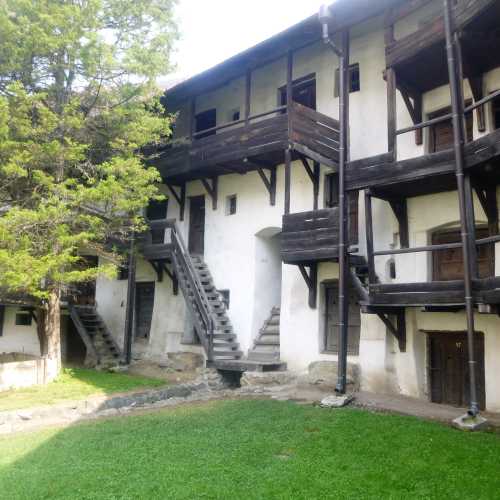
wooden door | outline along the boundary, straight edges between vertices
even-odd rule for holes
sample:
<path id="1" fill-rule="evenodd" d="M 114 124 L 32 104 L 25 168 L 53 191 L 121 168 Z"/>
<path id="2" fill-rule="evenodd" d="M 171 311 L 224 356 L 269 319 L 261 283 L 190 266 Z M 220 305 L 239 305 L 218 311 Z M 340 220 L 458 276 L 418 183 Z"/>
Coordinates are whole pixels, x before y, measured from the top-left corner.
<path id="1" fill-rule="evenodd" d="M 202 132 L 205 130 L 209 130 L 205 133 L 196 135 L 196 139 L 200 139 L 206 137 L 217 134 L 215 130 L 210 130 L 217 126 L 217 116 L 216 109 L 210 109 L 200 113 L 195 116 L 195 133 Z"/>
<path id="2" fill-rule="evenodd" d="M 442 332 L 429 334 L 429 361 L 431 401 L 436 403 L 447 404 L 458 407 L 464 407 L 468 406 L 470 398 L 469 370 L 468 359 L 467 337 L 465 333 Z M 484 360 L 484 337 L 482 333 L 475 333 L 475 355 L 477 363 L 478 401 L 481 409 L 485 409 L 485 383 Z"/>
<path id="3" fill-rule="evenodd" d="M 435 251 L 433 253 L 433 281 L 459 280 L 463 279 L 463 255 L 461 247 L 452 249 Z M 495 260 L 494 244 L 482 245 L 477 247 L 477 260 L 479 277 L 484 278 L 494 276 Z M 452 231 L 444 231 L 435 233 L 432 237 L 432 244 L 456 243 L 461 242 L 460 230 L 454 230 Z M 484 238 L 489 235 L 487 228 L 477 228 L 476 233 L 476 239 Z"/>
<path id="4" fill-rule="evenodd" d="M 188 247 L 191 254 L 200 255 L 204 255 L 204 244 L 205 222 L 205 196 L 197 196 L 190 199 L 190 214 L 189 237 Z"/>
<path id="5" fill-rule="evenodd" d="M 338 324 L 339 320 L 338 311 L 338 283 L 325 285 L 325 338 L 324 349 L 328 352 L 338 352 L 338 341 L 339 329 Z M 354 289 L 350 288 L 348 292 L 349 305 L 348 322 L 348 353 L 354 355 L 359 355 L 360 328 L 361 324 L 360 311 L 357 294 Z"/>
<path id="6" fill-rule="evenodd" d="M 155 286 L 155 282 L 137 282 L 136 287 L 135 316 L 135 337 L 138 339 L 148 339 L 150 334 L 151 324 L 154 306 Z"/>
<path id="7" fill-rule="evenodd" d="M 314 73 L 293 81 L 292 96 L 293 101 L 312 109 L 316 110 L 316 78 Z M 279 88 L 280 102 L 281 107 L 287 105 L 287 91 L 286 86 Z"/>

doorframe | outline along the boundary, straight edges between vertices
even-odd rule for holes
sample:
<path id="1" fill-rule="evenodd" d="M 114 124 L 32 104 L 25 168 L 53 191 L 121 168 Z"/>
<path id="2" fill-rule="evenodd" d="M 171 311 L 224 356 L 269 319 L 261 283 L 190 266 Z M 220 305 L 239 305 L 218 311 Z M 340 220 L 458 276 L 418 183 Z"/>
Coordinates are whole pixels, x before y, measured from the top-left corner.
<path id="1" fill-rule="evenodd" d="M 464 330 L 418 330 L 426 335 L 426 369 L 425 371 L 427 380 L 425 384 L 427 392 L 427 398 L 428 402 L 433 403 L 432 398 L 432 387 L 431 352 L 431 340 L 430 342 L 431 335 L 446 335 L 461 334 L 466 336 L 468 333 Z M 483 367 L 482 374 L 484 378 L 483 384 L 485 408 L 487 404 L 486 383 L 486 348 L 485 335 L 483 331 L 476 331 L 474 335 L 480 335 L 483 340 L 483 358 L 482 363 Z M 450 406 L 448 403 L 434 403 L 437 404 L 444 404 Z M 477 375 L 481 376 L 481 372 L 477 371 Z M 475 346 L 478 339 L 476 338 Z M 467 401 L 465 405 L 467 407 Z"/>
<path id="2" fill-rule="evenodd" d="M 203 251 L 205 246 L 205 242 L 206 216 L 206 195 L 204 194 L 189 196 L 189 211 L 188 232 L 188 236 L 187 243 L 188 251 L 191 255 L 190 245 L 191 239 L 192 216 L 191 205 L 192 200 L 196 198 L 201 199 L 202 197 L 204 204 L 204 211 L 203 234 Z M 204 251 L 203 254 L 193 254 L 198 255 L 204 256 Z"/>
<path id="3" fill-rule="evenodd" d="M 134 284 L 135 289 L 134 298 L 133 330 L 132 335 L 132 339 L 134 343 L 149 343 L 151 339 L 151 329 L 155 312 L 155 308 L 154 308 L 156 296 L 157 287 L 156 286 L 156 281 L 146 280 L 139 281 L 135 281 Z M 151 321 L 149 331 L 147 337 L 137 337 L 138 311 L 138 296 L 137 291 L 138 285 L 146 285 L 153 285 L 153 308 L 151 317 Z"/>

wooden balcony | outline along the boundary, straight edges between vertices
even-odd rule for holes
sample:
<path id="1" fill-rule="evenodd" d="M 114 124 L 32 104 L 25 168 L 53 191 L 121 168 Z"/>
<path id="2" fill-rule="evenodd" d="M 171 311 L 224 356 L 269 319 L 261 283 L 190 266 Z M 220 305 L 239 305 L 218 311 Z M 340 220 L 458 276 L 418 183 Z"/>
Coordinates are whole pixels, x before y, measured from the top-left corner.
<path id="1" fill-rule="evenodd" d="M 327 166 L 336 166 L 338 159 L 339 124 L 336 120 L 297 103 L 292 103 L 290 109 L 284 106 L 265 113 L 252 116 L 247 120 L 240 120 L 211 129 L 197 135 L 214 134 L 197 139 L 195 134 L 193 140 L 186 140 L 184 144 L 172 145 L 162 150 L 154 160 L 154 164 L 159 170 L 164 180 L 173 184 L 195 179 L 232 173 L 243 173 L 265 167 L 276 166 L 284 162 L 284 151 L 290 146 L 296 154 L 302 154 Z"/>
<path id="2" fill-rule="evenodd" d="M 172 250 L 172 246 L 170 234 L 172 223 L 172 221 L 153 221 L 149 223 L 150 229 L 143 234 L 139 242 L 139 250 L 141 254 L 146 260 L 153 261 L 170 261 Z"/>
<path id="3" fill-rule="evenodd" d="M 405 160 L 394 162 L 390 153 L 367 158 L 352 162 L 348 166 L 346 176 L 347 190 L 356 190 L 369 188 L 376 189 L 388 196 L 406 197 L 427 194 L 456 189 L 454 153 L 452 149 Z M 498 184 L 498 170 L 493 166 L 500 165 L 500 129 L 489 134 L 469 143 L 465 147 L 466 170 L 472 170 L 480 176 L 484 182 Z"/>
<path id="4" fill-rule="evenodd" d="M 362 304 L 368 308 L 415 307 L 428 307 L 448 309 L 453 308 L 465 308 L 464 293 L 464 282 L 460 279 L 450 281 L 437 281 L 417 283 L 389 284 L 373 284 L 369 286 L 369 301 Z M 489 278 L 473 280 L 473 296 L 475 304 L 496 305 L 500 304 L 500 277 L 493 277 Z"/>
<path id="5" fill-rule="evenodd" d="M 399 76 L 406 83 L 423 92 L 447 83 L 448 79 L 445 48 L 445 34 L 443 13 L 441 13 L 421 26 L 418 30 L 406 36 L 388 43 L 386 47 L 386 66 L 396 68 Z M 476 72 L 483 73 L 498 65 L 498 36 L 484 37 L 487 32 L 496 32 L 500 10 L 497 0 L 460 0 L 454 8 L 454 16 L 457 26 L 464 31 L 462 39 L 462 45 L 466 53 L 472 56 Z M 407 14 L 407 7 L 403 5 L 401 17 Z M 478 37 L 478 32 L 484 36 Z M 396 15 L 393 22 L 398 20 Z"/>
<path id="6" fill-rule="evenodd" d="M 333 208 L 293 214 L 283 215 L 283 227 L 281 237 L 281 252 L 283 263 L 305 265 L 322 261 L 334 260 L 338 258 L 338 208 Z"/>

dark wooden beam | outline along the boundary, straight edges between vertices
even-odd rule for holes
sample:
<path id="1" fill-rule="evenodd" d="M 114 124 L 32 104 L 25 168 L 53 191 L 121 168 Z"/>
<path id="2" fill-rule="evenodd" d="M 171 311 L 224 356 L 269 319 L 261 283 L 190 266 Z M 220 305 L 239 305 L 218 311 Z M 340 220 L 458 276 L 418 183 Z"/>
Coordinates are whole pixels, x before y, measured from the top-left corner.
<path id="1" fill-rule="evenodd" d="M 202 178 L 201 181 L 205 188 L 212 201 L 212 206 L 213 210 L 217 210 L 218 196 L 218 178 L 219 177 L 215 176 L 210 179 L 206 179 Z"/>
<path id="2" fill-rule="evenodd" d="M 179 285 L 177 275 L 173 270 L 171 271 L 168 267 L 166 262 L 161 262 L 163 269 L 167 275 L 168 275 L 172 282 L 173 290 L 173 295 L 177 296 L 179 292 Z"/>
<path id="3" fill-rule="evenodd" d="M 499 225 L 498 206 L 495 186 L 488 186 L 482 187 L 475 184 L 474 188 L 484 212 L 488 220 L 489 235 L 491 236 L 499 234 Z"/>
<path id="4" fill-rule="evenodd" d="M 313 209 L 316 210 L 319 208 L 319 198 L 320 176 L 320 162 L 314 162 L 312 169 L 308 160 L 304 155 L 300 154 L 299 156 L 302 163 L 310 179 L 313 184 Z"/>
<path id="5" fill-rule="evenodd" d="M 247 69 L 246 75 L 245 96 L 245 115 L 244 113 L 245 121 L 246 125 L 248 125 L 251 112 L 251 90 L 252 74 L 251 69 Z"/>
<path id="6" fill-rule="evenodd" d="M 263 182 L 269 194 L 270 198 L 270 205 L 273 206 L 276 204 L 276 195 L 277 167 L 270 167 L 269 170 L 269 180 L 267 177 L 264 169 L 260 167 L 257 171 Z"/>
<path id="7" fill-rule="evenodd" d="M 411 95 L 407 88 L 404 86 L 400 86 L 399 89 L 411 118 L 414 125 L 420 124 L 423 120 L 423 113 L 422 102 L 423 104 L 422 94 L 418 92 Z M 417 129 L 415 132 L 415 141 L 416 145 L 422 145 L 423 141 L 423 136 L 422 129 Z M 413 102 L 410 100 L 413 99 Z"/>
<path id="8" fill-rule="evenodd" d="M 5 305 L 0 305 L 0 337 L 4 336 L 3 335 L 4 324 L 5 310 Z"/>
<path id="9" fill-rule="evenodd" d="M 372 204 L 372 199 L 371 194 L 369 194 L 368 190 L 365 190 L 365 227 L 366 235 L 367 255 L 368 271 L 369 283 L 372 284 L 376 282 L 376 278 L 374 256 L 373 229 Z"/>
<path id="10" fill-rule="evenodd" d="M 290 194 L 291 190 L 291 161 L 292 163 L 291 155 L 291 151 L 289 147 L 285 151 L 285 192 L 284 207 L 284 211 L 285 215 L 290 214 L 291 202 L 291 198 Z"/>
<path id="11" fill-rule="evenodd" d="M 149 260 L 150 263 L 157 275 L 157 280 L 158 282 L 162 282 L 163 280 L 163 267 L 161 263 L 162 262 L 150 261 Z"/>
<path id="12" fill-rule="evenodd" d="M 396 133 L 397 129 L 397 120 L 396 116 L 397 112 L 396 94 L 397 82 L 396 74 L 394 68 L 390 67 L 385 71 L 385 76 L 387 87 L 387 115 L 388 137 L 388 152 L 392 154 L 395 161 L 397 158 L 397 150 L 396 152 L 397 137 Z M 385 21 L 386 26 L 384 35 L 385 39 L 385 45 L 388 46 L 395 42 L 394 29 L 394 21 L 392 21 L 393 12 L 392 9 L 386 12 Z"/>
<path id="13" fill-rule="evenodd" d="M 136 277 L 136 266 L 135 243 L 135 236 L 132 234 L 129 251 L 128 270 L 127 295 L 126 310 L 124 332 L 124 348 L 125 360 L 128 365 L 131 361 L 132 355 L 132 344 L 134 332 L 134 316 L 136 298 L 135 297 L 136 285 L 135 281 Z"/>
<path id="14" fill-rule="evenodd" d="M 313 193 L 313 199 L 314 197 L 313 206 L 314 210 L 318 210 L 319 206 L 319 198 L 320 182 L 321 170 L 320 163 L 318 162 L 314 162 L 314 170 Z"/>
<path id="15" fill-rule="evenodd" d="M 317 305 L 317 263 L 313 263 L 308 266 L 309 268 L 309 273 L 308 273 L 305 265 L 298 265 L 300 271 L 309 290 L 309 297 L 308 302 L 310 308 L 315 309 Z"/>
<path id="16" fill-rule="evenodd" d="M 470 85 L 474 100 L 476 102 L 480 101 L 484 97 L 483 82 L 483 74 L 475 76 L 469 76 L 468 80 Z M 476 112 L 478 127 L 479 132 L 485 132 L 486 128 L 486 122 L 485 118 L 484 105 L 476 108 Z"/>
<path id="17" fill-rule="evenodd" d="M 167 184 L 166 185 L 168 189 L 171 193 L 177 202 L 179 206 L 180 214 L 180 221 L 184 220 L 185 205 L 186 195 L 186 184 L 184 181 L 179 188 L 179 194 L 175 189 L 173 185 Z"/>
<path id="18" fill-rule="evenodd" d="M 194 134 L 196 130 L 196 97 L 192 97 L 190 100 L 189 105 L 190 108 L 189 113 L 189 137 L 192 142 L 194 135 Z"/>
<path id="19" fill-rule="evenodd" d="M 405 310 L 406 309 L 402 308 L 395 311 L 394 314 L 396 320 L 396 324 L 392 321 L 388 314 L 381 312 L 377 312 L 377 316 L 381 319 L 387 328 L 394 336 L 398 340 L 399 348 L 400 352 L 406 352 L 406 321 Z"/>
<path id="20" fill-rule="evenodd" d="M 405 197 L 400 199 L 392 199 L 388 201 L 393 211 L 398 222 L 399 227 L 399 231 L 400 243 L 401 248 L 409 248 L 409 231 L 408 224 L 407 201 Z"/>

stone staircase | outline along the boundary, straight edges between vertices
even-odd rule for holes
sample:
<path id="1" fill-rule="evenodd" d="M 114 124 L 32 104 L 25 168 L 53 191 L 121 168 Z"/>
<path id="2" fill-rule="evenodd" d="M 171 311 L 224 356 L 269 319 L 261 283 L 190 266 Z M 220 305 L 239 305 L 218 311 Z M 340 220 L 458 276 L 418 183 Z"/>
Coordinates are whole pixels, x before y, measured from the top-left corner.
<path id="1" fill-rule="evenodd" d="M 258 336 L 248 354 L 248 359 L 254 361 L 270 362 L 271 361 L 280 362 L 280 308 L 274 306 L 269 317 L 265 322 Z"/>
<path id="2" fill-rule="evenodd" d="M 122 353 L 107 328 L 104 322 L 93 306 L 69 306 L 70 316 L 76 328 L 86 347 L 87 352 L 85 362 L 85 366 L 101 369 L 109 369 L 123 363 Z"/>

